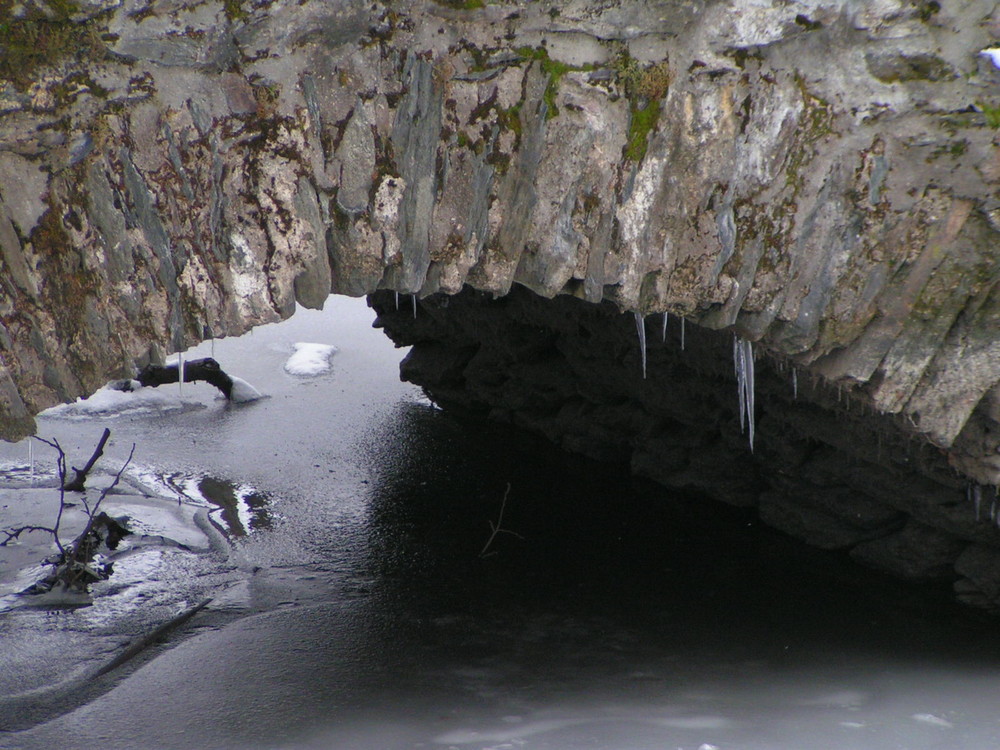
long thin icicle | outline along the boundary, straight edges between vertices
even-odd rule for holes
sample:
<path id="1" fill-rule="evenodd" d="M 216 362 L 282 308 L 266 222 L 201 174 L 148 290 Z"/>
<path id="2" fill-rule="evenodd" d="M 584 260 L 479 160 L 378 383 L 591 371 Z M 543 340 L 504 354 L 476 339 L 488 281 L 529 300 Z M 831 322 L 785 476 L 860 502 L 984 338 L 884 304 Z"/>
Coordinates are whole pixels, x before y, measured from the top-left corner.
<path id="1" fill-rule="evenodd" d="M 980 520 L 981 497 L 981 489 L 978 483 L 971 483 L 968 488 L 967 493 L 969 497 L 973 502 L 976 521 Z"/>
<path id="2" fill-rule="evenodd" d="M 750 448 L 753 452 L 755 428 L 755 403 L 754 362 L 752 346 L 752 342 L 734 336 L 734 367 L 737 381 L 741 432 L 748 428 Z"/>
<path id="3" fill-rule="evenodd" d="M 635 312 L 634 315 L 640 347 L 643 379 L 646 379 L 647 363 L 647 351 L 645 327 L 643 317 L 640 312 Z"/>
<path id="4" fill-rule="evenodd" d="M 667 335 L 667 331 L 669 315 L 667 312 L 664 312 L 662 322 L 662 342 L 665 343 Z"/>
<path id="5" fill-rule="evenodd" d="M 686 319 L 681 316 L 681 329 L 680 342 L 682 352 L 685 348 L 685 325 Z"/>
<path id="6" fill-rule="evenodd" d="M 411 297 L 412 304 L 413 318 L 416 319 L 417 315 L 417 297 L 415 293 Z"/>

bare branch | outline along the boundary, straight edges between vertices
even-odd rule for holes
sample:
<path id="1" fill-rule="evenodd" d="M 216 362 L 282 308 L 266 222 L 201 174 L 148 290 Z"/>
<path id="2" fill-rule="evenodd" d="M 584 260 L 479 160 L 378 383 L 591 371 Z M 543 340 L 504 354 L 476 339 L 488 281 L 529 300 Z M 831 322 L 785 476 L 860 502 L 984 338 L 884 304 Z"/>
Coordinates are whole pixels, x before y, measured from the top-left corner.
<path id="1" fill-rule="evenodd" d="M 66 506 L 64 489 L 66 474 L 66 456 L 57 439 L 48 440 L 37 436 L 34 438 L 53 448 L 57 453 L 57 466 L 59 482 L 59 506 L 55 523 L 52 532 L 54 541 L 59 551 L 61 556 L 65 557 L 66 550 L 59 538 L 59 530 L 64 510 Z"/>
<path id="2" fill-rule="evenodd" d="M 7 546 L 11 541 L 16 541 L 21 534 L 36 531 L 43 531 L 55 535 L 55 530 L 49 527 L 35 526 L 28 525 L 6 530 L 0 530 L 0 534 L 3 534 L 6 538 L 0 542 L 0 547 Z"/>
<path id="3" fill-rule="evenodd" d="M 89 473 L 98 459 L 102 456 L 105 445 L 111 434 L 110 429 L 105 428 L 101 438 L 91 457 L 83 469 L 72 467 L 76 475 L 72 480 L 64 483 L 63 489 L 69 491 L 82 492 L 85 488 L 85 482 Z"/>
<path id="4" fill-rule="evenodd" d="M 133 443 L 128 457 L 109 485 L 103 489 L 93 507 L 87 506 L 88 520 L 84 529 L 71 546 L 68 555 L 64 553 L 64 558 L 69 568 L 69 573 L 66 581 L 67 585 L 73 585 L 85 569 L 85 564 L 90 553 L 86 543 L 97 520 L 106 515 L 98 513 L 101 503 L 119 482 L 122 475 L 131 461 L 136 447 Z"/>
<path id="5" fill-rule="evenodd" d="M 96 514 L 101 504 L 106 497 L 118 484 L 124 472 L 131 462 L 137 445 L 133 443 L 131 447 L 129 455 L 121 467 L 116 473 L 112 482 L 107 487 L 103 489 L 91 513 Z"/>
<path id="6" fill-rule="evenodd" d="M 128 458 L 114 476 L 110 484 L 101 491 L 93 505 L 83 496 L 82 501 L 88 518 L 84 529 L 71 543 L 63 545 L 59 537 L 61 524 L 65 510 L 73 504 L 66 502 L 66 490 L 76 487 L 81 491 L 87 475 L 102 454 L 111 431 L 106 428 L 90 460 L 82 470 L 73 467 L 77 474 L 74 482 L 66 483 L 66 455 L 57 439 L 35 438 L 56 451 L 59 477 L 59 506 L 54 525 L 50 527 L 30 525 L 8 529 L 0 529 L 0 547 L 8 545 L 24 534 L 34 531 L 50 534 L 59 551 L 59 559 L 53 562 L 54 569 L 48 576 L 27 589 L 23 593 L 37 593 L 51 590 L 54 585 L 85 591 L 91 581 L 103 579 L 110 575 L 111 565 L 97 564 L 96 552 L 103 544 L 114 550 L 120 538 L 130 532 L 117 521 L 99 510 L 102 503 L 118 484 L 134 456 L 136 445 L 132 445 Z"/>

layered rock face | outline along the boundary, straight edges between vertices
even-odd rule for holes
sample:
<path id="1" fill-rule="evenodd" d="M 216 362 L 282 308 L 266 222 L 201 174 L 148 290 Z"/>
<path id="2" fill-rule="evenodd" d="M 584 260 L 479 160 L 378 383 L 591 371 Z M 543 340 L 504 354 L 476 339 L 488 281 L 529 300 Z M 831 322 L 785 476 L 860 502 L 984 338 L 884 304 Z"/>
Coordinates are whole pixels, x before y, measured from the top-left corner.
<path id="1" fill-rule="evenodd" d="M 329 291 L 360 296 L 382 288 L 424 296 L 458 293 L 465 285 L 500 298 L 517 283 L 548 299 L 560 295 L 648 315 L 667 312 L 708 329 L 731 330 L 762 352 L 850 393 L 851 402 L 897 418 L 919 440 L 937 446 L 955 471 L 975 486 L 1000 484 L 1000 261 L 1000 72 L 988 51 L 1000 36 L 997 3 L 877 2 L 631 2 L 627 0 L 331 2 L 89 0 L 74 7 L 34 0 L 18 7 L 18 21 L 0 24 L 5 82 L 0 83 L 0 428 L 8 440 L 30 433 L 37 410 L 91 391 L 139 363 L 209 336 L 228 336 L 322 303 Z M 16 66 L 14 52 L 31 57 L 31 74 Z"/>

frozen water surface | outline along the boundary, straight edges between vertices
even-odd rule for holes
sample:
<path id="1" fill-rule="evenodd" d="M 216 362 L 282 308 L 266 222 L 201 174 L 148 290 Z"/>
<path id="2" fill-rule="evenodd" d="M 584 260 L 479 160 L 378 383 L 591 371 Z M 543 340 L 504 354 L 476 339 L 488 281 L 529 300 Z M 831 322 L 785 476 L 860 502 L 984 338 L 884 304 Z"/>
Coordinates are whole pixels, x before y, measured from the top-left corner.
<path id="1" fill-rule="evenodd" d="M 111 579 L 94 586 L 92 605 L 62 610 L 20 606 L 14 593 L 35 577 L 52 541 L 38 536 L 0 554 L 0 725 L 0 747 L 383 749 L 839 750 L 1000 748 L 996 622 L 952 605 L 942 588 L 909 586 L 860 569 L 838 554 L 809 550 L 757 524 L 751 514 L 697 497 L 676 497 L 613 469 L 561 456 L 544 444 L 502 427 L 470 425 L 432 407 L 417 389 L 398 381 L 399 352 L 371 326 L 372 315 L 362 301 L 332 298 L 324 312 L 307 312 L 243 338 L 214 342 L 216 360 L 268 398 L 229 404 L 204 384 L 148 389 L 97 408 L 61 407 L 38 421 L 41 436 L 58 438 L 74 463 L 87 460 L 105 424 L 114 431 L 94 482 L 98 490 L 136 443 L 136 456 L 107 508 L 132 519 L 137 533 Z M 0 446 L 0 527 L 49 516 L 56 500 L 51 454 L 22 444 Z M 336 366 L 320 378 L 287 376 L 289 352 L 302 341 L 336 341 Z M 96 676 L 129 647 L 210 597 L 210 605 L 107 674 Z M 501 527 L 487 558 L 479 557 L 509 485 Z M 67 534 L 82 518 L 77 508 L 66 517 Z M 188 360 L 211 353 L 207 344 L 185 354 Z"/>

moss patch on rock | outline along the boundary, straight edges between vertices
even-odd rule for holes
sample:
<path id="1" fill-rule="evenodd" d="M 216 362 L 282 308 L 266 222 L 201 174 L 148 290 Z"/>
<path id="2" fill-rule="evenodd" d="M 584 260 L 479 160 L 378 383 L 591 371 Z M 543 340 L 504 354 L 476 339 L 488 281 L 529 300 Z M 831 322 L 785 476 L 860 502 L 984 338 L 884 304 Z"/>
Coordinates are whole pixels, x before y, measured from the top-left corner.
<path id="1" fill-rule="evenodd" d="M 22 17 L 14 17 L 14 0 L 0 0 L 0 41 L 0 79 L 9 80 L 22 91 L 34 80 L 38 69 L 70 57 L 80 61 L 103 59 L 107 52 L 107 48 L 101 38 L 102 28 L 97 20 L 74 20 L 79 8 L 69 0 L 49 0 L 48 5 L 53 15 L 28 12 Z"/>

